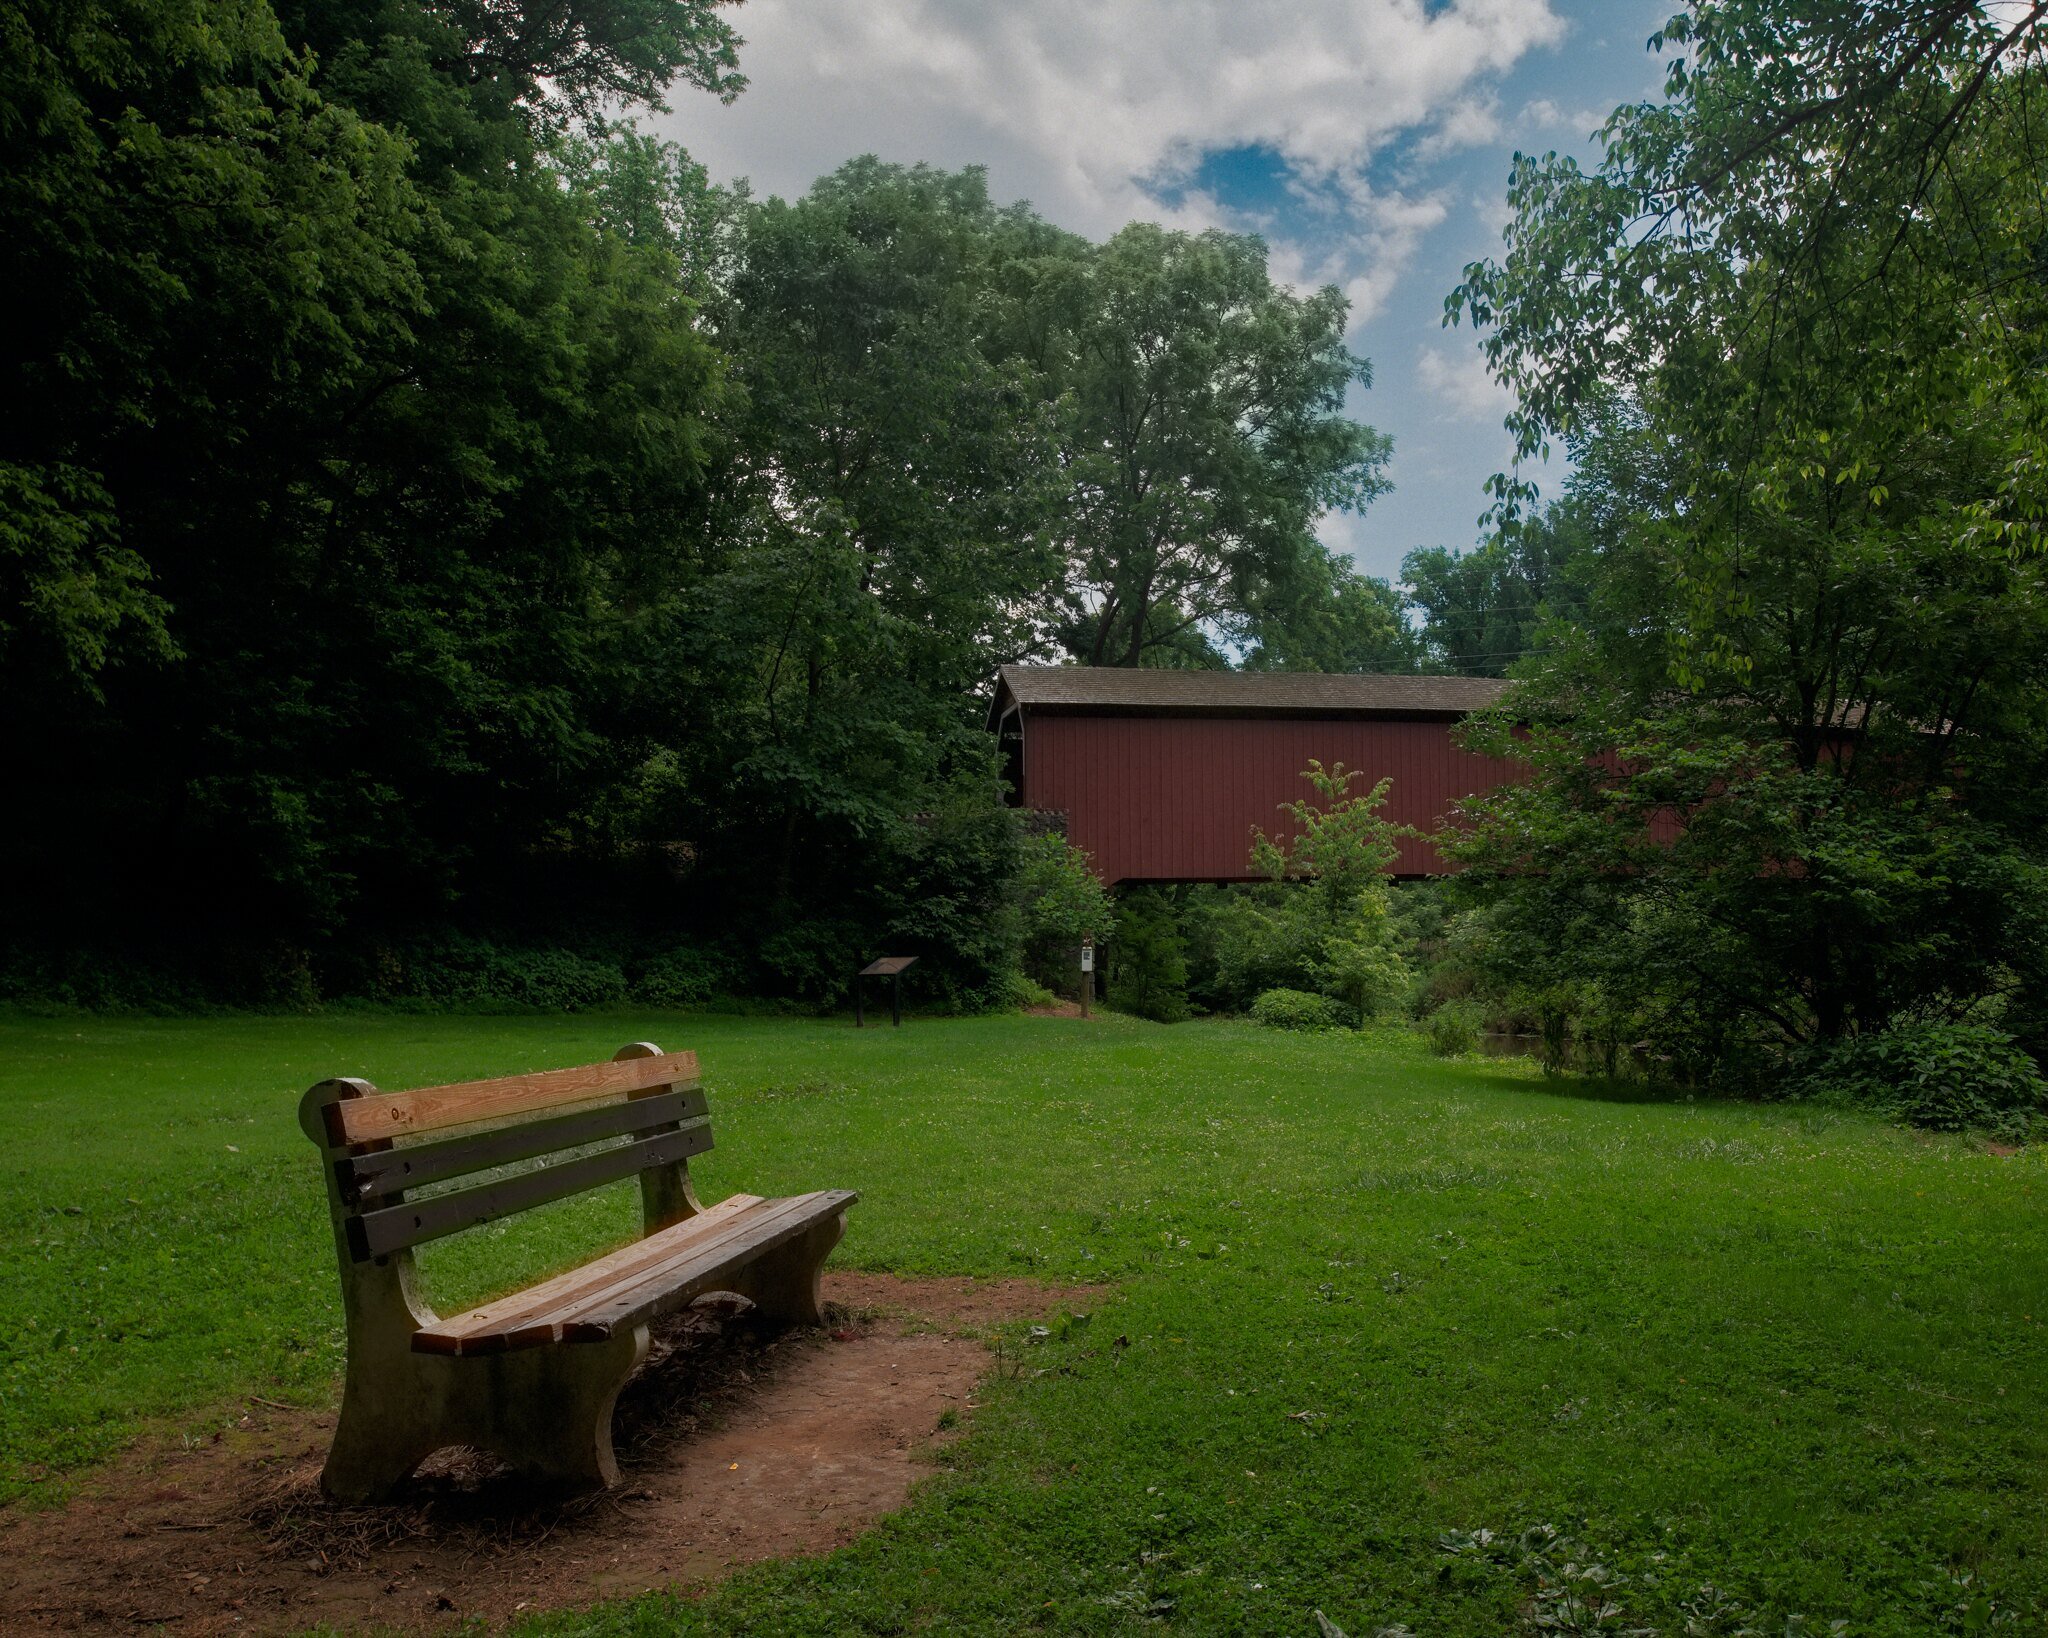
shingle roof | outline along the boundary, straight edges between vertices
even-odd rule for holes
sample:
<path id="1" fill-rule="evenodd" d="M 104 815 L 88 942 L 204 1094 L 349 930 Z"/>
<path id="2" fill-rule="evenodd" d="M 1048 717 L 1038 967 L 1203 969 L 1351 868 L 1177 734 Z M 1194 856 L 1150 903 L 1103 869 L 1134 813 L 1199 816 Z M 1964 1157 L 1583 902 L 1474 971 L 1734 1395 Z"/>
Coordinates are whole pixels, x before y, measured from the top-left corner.
<path id="1" fill-rule="evenodd" d="M 1013 665 L 1000 670 L 995 708 L 998 714 L 1011 702 L 1033 709 L 1141 714 L 1258 715 L 1282 714 L 1456 716 L 1491 705 L 1508 685 L 1497 679 L 1399 674 L 1308 674 Z"/>

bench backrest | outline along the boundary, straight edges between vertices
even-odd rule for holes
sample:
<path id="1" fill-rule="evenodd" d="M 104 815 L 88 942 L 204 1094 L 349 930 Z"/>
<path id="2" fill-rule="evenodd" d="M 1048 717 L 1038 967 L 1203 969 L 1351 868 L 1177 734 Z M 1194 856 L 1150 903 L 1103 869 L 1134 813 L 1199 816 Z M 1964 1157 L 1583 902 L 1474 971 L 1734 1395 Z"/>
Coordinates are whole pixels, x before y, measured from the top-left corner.
<path id="1" fill-rule="evenodd" d="M 649 1234 L 700 1210 L 689 1184 L 687 1161 L 712 1147 L 712 1133 L 694 1052 L 667 1054 L 645 1042 L 626 1046 L 608 1063 L 389 1093 L 356 1079 L 327 1080 L 311 1088 L 300 1102 L 300 1125 L 324 1153 L 339 1252 L 346 1263 L 379 1260 L 427 1241 L 638 1174 L 642 1183 L 644 1228 Z"/>

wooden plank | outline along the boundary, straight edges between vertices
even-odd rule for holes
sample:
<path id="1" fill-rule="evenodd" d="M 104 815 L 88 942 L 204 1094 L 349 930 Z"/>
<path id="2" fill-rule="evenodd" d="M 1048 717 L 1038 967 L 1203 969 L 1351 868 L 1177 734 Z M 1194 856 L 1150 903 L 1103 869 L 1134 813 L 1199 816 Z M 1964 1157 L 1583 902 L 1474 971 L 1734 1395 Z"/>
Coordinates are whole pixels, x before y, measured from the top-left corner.
<path id="1" fill-rule="evenodd" d="M 614 1290 L 534 1322 L 535 1333 L 553 1321 L 563 1342 L 599 1341 L 611 1336 L 616 1329 L 638 1324 L 702 1290 L 713 1288 L 715 1281 L 808 1231 L 816 1223 L 846 1210 L 858 1197 L 851 1191 L 822 1191 L 775 1201 L 730 1225 L 715 1241 L 617 1284 Z M 514 1347 L 548 1338 L 521 1331 L 510 1339 Z"/>
<path id="2" fill-rule="evenodd" d="M 704 1267 L 723 1272 L 751 1260 L 756 1248 L 766 1246 L 804 1214 L 815 1197 L 806 1195 L 768 1199 L 759 1207 L 725 1224 L 712 1239 L 682 1248 L 661 1262 L 587 1291 L 541 1315 L 513 1337 L 515 1347 L 546 1339 L 545 1332 L 552 1326 L 555 1335 L 566 1339 L 572 1329 L 595 1321 L 601 1327 L 593 1336 L 610 1335 L 610 1325 L 603 1323 L 610 1312 L 631 1309 L 643 1298 L 673 1292 Z"/>
<path id="3" fill-rule="evenodd" d="M 673 1163 L 710 1148 L 711 1132 L 707 1124 L 676 1132 L 664 1133 L 577 1159 L 544 1166 L 508 1178 L 415 1201 L 364 1211 L 346 1220 L 346 1234 L 357 1262 L 397 1251 L 631 1176 L 649 1167 Z"/>
<path id="4" fill-rule="evenodd" d="M 439 1320 L 414 1334 L 411 1347 L 418 1352 L 463 1355 L 505 1351 L 507 1333 L 587 1292 L 600 1289 L 641 1272 L 716 1234 L 726 1221 L 764 1203 L 761 1197 L 736 1193 L 685 1222 L 621 1248 L 539 1284 Z"/>
<path id="5" fill-rule="evenodd" d="M 626 1290 L 674 1294 L 689 1273 L 707 1265 L 722 1272 L 735 1266 L 729 1255 L 736 1236 L 742 1241 L 763 1232 L 773 1232 L 807 1196 L 765 1199 L 719 1224 L 713 1233 L 671 1248 L 666 1255 L 653 1263 L 585 1284 L 548 1307 L 536 1310 L 523 1323 L 505 1329 L 505 1346 L 517 1349 L 565 1339 L 568 1327 L 600 1305 L 611 1302 Z"/>
<path id="6" fill-rule="evenodd" d="M 663 1084 L 694 1087 L 698 1079 L 697 1053 L 685 1051 L 479 1081 L 444 1085 L 344 1100 L 330 1107 L 330 1127 L 336 1146 L 353 1145 L 472 1124 L 632 1092 Z"/>
<path id="7" fill-rule="evenodd" d="M 627 1134 L 709 1119 L 704 1093 L 696 1089 L 660 1092 L 626 1102 L 578 1110 L 466 1136 L 341 1157 L 334 1162 L 345 1200 L 360 1201 L 411 1187 L 426 1186 L 485 1169 Z"/>

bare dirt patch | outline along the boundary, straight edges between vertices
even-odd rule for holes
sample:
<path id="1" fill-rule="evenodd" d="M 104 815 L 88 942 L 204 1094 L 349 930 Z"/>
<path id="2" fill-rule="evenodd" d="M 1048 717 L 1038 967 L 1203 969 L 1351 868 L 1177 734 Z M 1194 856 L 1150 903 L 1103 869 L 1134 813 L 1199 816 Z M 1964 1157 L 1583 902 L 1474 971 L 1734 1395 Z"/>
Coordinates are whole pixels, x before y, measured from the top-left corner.
<path id="1" fill-rule="evenodd" d="M 834 1322 L 824 1332 L 771 1333 L 740 1313 L 737 1299 L 709 1299 L 671 1323 L 620 1400 L 615 1431 L 624 1481 L 604 1495 L 563 1498 L 539 1493 L 499 1465 L 468 1451 L 439 1452 L 398 1502 L 378 1508 L 337 1509 L 316 1488 L 333 1416 L 253 1402 L 237 1427 L 194 1449 L 146 1442 L 94 1478 L 62 1509 L 0 1513 L 0 1631 L 131 1632 L 159 1623 L 180 1635 L 293 1631 L 324 1621 L 343 1627 L 439 1632 L 481 1615 L 494 1626 L 522 1611 L 571 1606 L 660 1587 L 696 1589 L 751 1561 L 831 1550 L 899 1506 L 974 1407 L 973 1391 L 992 1358 L 976 1332 L 1094 1300 L 1096 1290 L 1017 1280 L 923 1279 L 837 1272 L 826 1277 Z"/>

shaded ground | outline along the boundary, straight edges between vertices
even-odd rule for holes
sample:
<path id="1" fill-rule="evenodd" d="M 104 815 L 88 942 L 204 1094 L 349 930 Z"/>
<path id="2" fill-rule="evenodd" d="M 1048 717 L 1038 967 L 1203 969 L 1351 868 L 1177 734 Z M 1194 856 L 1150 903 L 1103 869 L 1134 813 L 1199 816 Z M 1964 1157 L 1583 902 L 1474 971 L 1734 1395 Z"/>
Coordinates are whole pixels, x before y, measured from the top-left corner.
<path id="1" fill-rule="evenodd" d="M 159 1623 L 180 1635 L 299 1630 L 314 1623 L 434 1631 L 480 1614 L 495 1623 L 523 1610 L 577 1605 L 667 1585 L 699 1586 L 747 1562 L 832 1549 L 898 1506 L 967 1412 L 990 1353 L 973 1333 L 1008 1320 L 1045 1313 L 1088 1293 L 1029 1281 L 910 1280 L 840 1272 L 826 1277 L 836 1323 L 825 1332 L 772 1334 L 739 1313 L 736 1299 L 709 1298 L 659 1335 L 648 1365 L 620 1397 L 615 1436 L 624 1482 L 606 1495 L 562 1499 L 535 1493 L 510 1472 L 467 1451 L 442 1451 L 422 1470 L 404 1501 L 382 1508 L 335 1509 L 318 1495 L 317 1476 L 334 1418 L 254 1401 L 238 1428 L 194 1449 L 145 1444 L 129 1452 L 62 1509 L 0 1516 L 0 1631 L 127 1632 Z"/>

